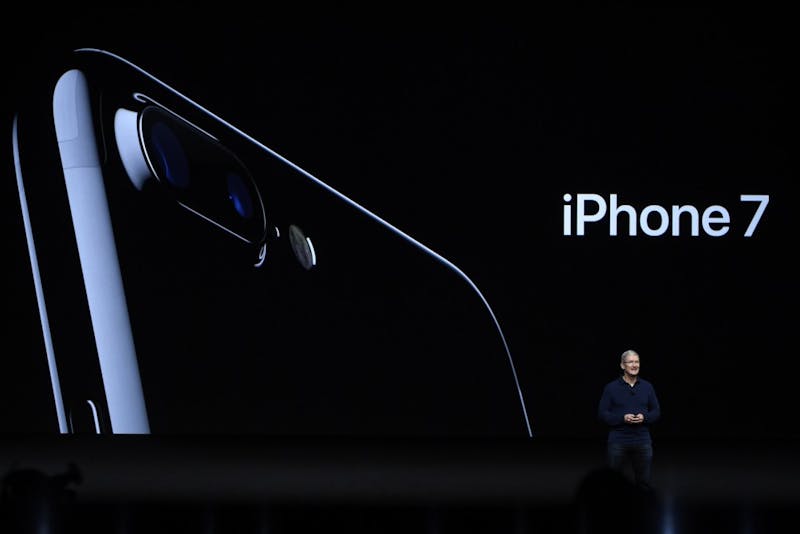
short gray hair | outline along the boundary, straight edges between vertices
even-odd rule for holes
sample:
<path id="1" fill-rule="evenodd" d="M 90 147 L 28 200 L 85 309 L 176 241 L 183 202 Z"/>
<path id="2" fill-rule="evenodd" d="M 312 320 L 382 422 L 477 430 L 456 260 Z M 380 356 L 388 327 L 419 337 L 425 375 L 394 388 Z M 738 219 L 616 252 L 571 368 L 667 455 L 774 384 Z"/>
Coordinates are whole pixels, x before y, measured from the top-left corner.
<path id="1" fill-rule="evenodd" d="M 626 357 L 636 355 L 634 356 L 639 356 L 638 352 L 634 350 L 630 349 L 628 349 L 621 354 L 621 363 L 625 363 Z"/>

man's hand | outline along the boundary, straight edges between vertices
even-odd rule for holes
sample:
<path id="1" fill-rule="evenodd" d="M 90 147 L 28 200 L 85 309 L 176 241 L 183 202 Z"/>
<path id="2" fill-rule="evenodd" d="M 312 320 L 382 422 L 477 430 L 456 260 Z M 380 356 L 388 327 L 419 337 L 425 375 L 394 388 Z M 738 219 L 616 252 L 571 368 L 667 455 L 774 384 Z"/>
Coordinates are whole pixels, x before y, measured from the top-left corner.
<path id="1" fill-rule="evenodd" d="M 643 422 L 644 418 L 643 414 L 639 413 L 640 414 L 624 414 L 624 422 L 631 424 L 639 424 Z"/>

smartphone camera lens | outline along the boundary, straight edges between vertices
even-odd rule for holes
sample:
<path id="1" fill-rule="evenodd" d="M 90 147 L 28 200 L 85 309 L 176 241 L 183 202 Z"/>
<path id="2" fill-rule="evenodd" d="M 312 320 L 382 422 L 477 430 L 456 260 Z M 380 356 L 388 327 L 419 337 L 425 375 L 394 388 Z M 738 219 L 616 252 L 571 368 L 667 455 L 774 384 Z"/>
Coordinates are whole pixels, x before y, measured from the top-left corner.
<path id="1" fill-rule="evenodd" d="M 189 165 L 183 147 L 171 128 L 161 121 L 157 121 L 151 126 L 151 145 L 154 150 L 155 161 L 153 163 L 160 169 L 160 173 L 172 186 L 184 189 L 189 186 Z"/>
<path id="2" fill-rule="evenodd" d="M 175 201 L 193 213 L 251 244 L 261 244 L 266 233 L 266 218 L 260 193 L 249 171 L 235 153 L 204 131 L 174 114 L 157 106 L 147 106 L 138 115 L 137 128 L 141 145 L 140 156 L 144 156 L 144 162 L 137 162 L 132 149 L 125 150 L 129 173 L 137 176 L 135 183 L 141 182 L 143 164 Z M 122 113 L 118 128 L 130 132 L 130 116 Z M 131 134 L 118 135 L 118 139 L 129 139 Z"/>
<path id="3" fill-rule="evenodd" d="M 245 182 L 242 177 L 235 173 L 229 173 L 227 177 L 228 197 L 236 212 L 242 217 L 246 219 L 252 218 L 254 211 L 252 198 Z"/>

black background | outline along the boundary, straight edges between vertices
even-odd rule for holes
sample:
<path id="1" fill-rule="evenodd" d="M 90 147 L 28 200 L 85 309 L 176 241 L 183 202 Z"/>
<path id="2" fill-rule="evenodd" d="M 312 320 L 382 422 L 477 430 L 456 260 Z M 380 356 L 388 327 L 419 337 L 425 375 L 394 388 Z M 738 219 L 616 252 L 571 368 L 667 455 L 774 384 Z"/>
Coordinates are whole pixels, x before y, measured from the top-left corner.
<path id="1" fill-rule="evenodd" d="M 3 39 L 7 72 L 3 108 L 6 127 L 3 180 L 8 343 L 0 372 L 6 432 L 51 432 L 54 418 L 11 162 L 8 151 L 15 94 L 35 72 L 38 54 L 84 46 L 106 48 L 134 62 L 460 266 L 480 286 L 504 327 L 524 390 L 535 435 L 545 437 L 597 437 L 605 434 L 595 415 L 601 387 L 618 374 L 619 353 L 632 347 L 642 355 L 642 375 L 655 383 L 664 416 L 652 431 L 659 437 L 698 439 L 714 437 L 797 437 L 792 377 L 797 281 L 795 204 L 797 104 L 792 53 L 795 37 L 786 17 L 688 10 L 540 12 L 447 17 L 397 12 L 357 19 L 346 13 L 285 17 L 230 8 L 203 12 L 141 9 L 89 10 L 48 14 L 46 23 L 26 13 Z M 562 236 L 563 194 L 618 194 L 621 203 L 635 205 L 724 205 L 731 213 L 731 230 L 726 236 L 609 236 L 606 225 L 591 225 L 585 237 Z M 742 237 L 753 209 L 738 202 L 740 194 L 769 194 L 771 201 L 753 238 Z"/>

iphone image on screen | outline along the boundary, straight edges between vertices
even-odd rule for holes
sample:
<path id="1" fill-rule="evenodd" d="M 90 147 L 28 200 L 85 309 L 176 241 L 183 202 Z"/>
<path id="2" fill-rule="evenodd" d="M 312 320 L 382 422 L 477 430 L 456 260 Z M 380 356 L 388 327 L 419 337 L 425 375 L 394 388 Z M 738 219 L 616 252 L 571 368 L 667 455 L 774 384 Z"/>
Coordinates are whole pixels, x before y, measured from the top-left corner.
<path id="1" fill-rule="evenodd" d="M 364 207 L 130 61 L 101 49 L 76 49 L 44 68 L 42 76 L 18 104 L 11 128 L 15 170 L 56 413 L 60 433 L 167 434 L 250 434 L 282 436 L 532 436 L 531 424 L 509 345 L 497 317 L 476 283 L 455 264 L 382 218 L 379 206 Z M 275 104 L 251 101 L 253 107 Z"/>

